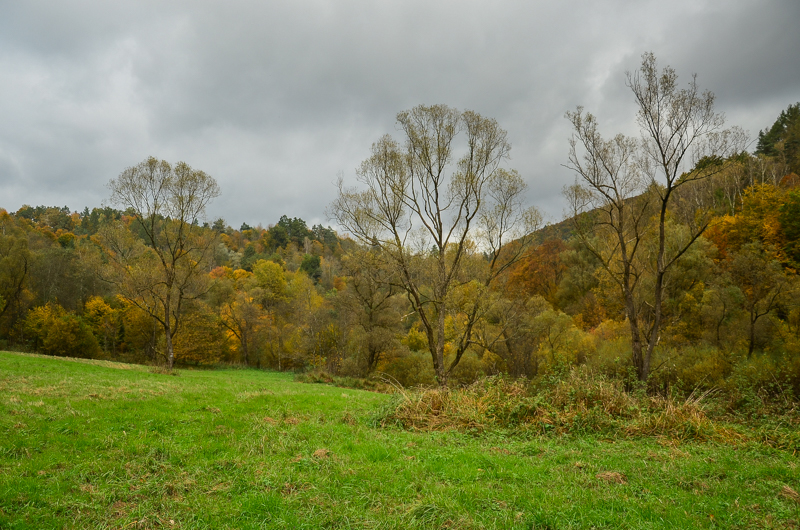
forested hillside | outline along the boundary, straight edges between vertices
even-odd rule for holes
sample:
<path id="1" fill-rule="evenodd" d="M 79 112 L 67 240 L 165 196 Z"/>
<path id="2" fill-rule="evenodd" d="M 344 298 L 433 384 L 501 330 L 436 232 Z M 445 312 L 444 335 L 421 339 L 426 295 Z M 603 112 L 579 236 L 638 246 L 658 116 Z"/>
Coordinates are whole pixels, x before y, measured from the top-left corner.
<path id="1" fill-rule="evenodd" d="M 222 219 L 205 223 L 181 210 L 142 212 L 123 205 L 74 212 L 68 207 L 25 206 L 14 212 L 0 211 L 0 349 L 24 349 L 48 354 L 162 364 L 188 365 L 230 363 L 281 370 L 321 369 L 333 374 L 364 377 L 373 372 L 386 373 L 404 385 L 436 383 L 430 340 L 419 311 L 379 244 L 366 245 L 319 224 L 309 228 L 304 220 L 283 215 L 273 225 L 233 228 Z M 714 162 L 714 172 L 677 190 L 666 214 L 665 243 L 677 242 L 703 217 L 702 231 L 664 277 L 661 322 L 647 379 L 651 391 L 718 387 L 800 393 L 800 189 L 798 144 L 800 105 L 794 104 L 760 134 L 755 153 L 739 152 Z M 555 226 L 545 227 L 496 249 L 477 245 L 464 255 L 459 279 L 441 295 L 447 298 L 442 349 L 450 382 L 466 383 L 484 375 L 505 373 L 537 380 L 581 364 L 631 383 L 637 379 L 631 348 L 631 327 L 614 273 L 596 250 L 609 235 L 599 230 L 581 235 L 589 219 L 598 220 L 598 210 L 588 210 Z M 657 211 L 642 207 L 641 251 L 635 261 L 638 286 L 653 285 L 657 271 L 651 260 L 655 251 Z M 203 173 L 151 159 L 112 180 L 118 193 L 131 170 L 160 171 L 203 183 Z M 455 247 L 417 251 L 415 271 L 434 270 L 438 259 Z M 648 288 L 633 293 L 646 335 L 653 300 Z M 414 280 L 420 296 L 434 299 L 434 278 L 421 275 Z M 527 240 L 522 251 L 484 282 L 487 264 L 501 263 Z M 651 189 L 625 200 L 632 208 L 660 190 Z"/>

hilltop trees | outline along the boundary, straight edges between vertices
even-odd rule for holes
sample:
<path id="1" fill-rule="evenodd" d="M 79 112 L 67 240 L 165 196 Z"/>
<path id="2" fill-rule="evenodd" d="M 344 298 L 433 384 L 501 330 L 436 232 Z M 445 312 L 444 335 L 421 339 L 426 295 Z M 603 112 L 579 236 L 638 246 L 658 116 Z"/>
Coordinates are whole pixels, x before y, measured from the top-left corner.
<path id="1" fill-rule="evenodd" d="M 205 266 L 214 242 L 197 222 L 204 217 L 206 204 L 219 195 L 219 187 L 212 177 L 181 162 L 172 167 L 168 162 L 151 157 L 141 163 L 125 170 L 118 177 L 109 182 L 112 203 L 129 209 L 135 219 L 132 227 L 141 237 L 137 236 L 118 222 L 101 230 L 100 237 L 109 263 L 104 278 L 116 286 L 121 296 L 159 322 L 163 330 L 166 343 L 165 361 L 171 370 L 174 362 L 174 339 L 181 326 L 184 303 L 205 291 Z"/>
<path id="2" fill-rule="evenodd" d="M 795 103 L 782 112 L 771 127 L 759 133 L 756 154 L 776 157 L 780 163 L 784 164 L 790 172 L 800 173 L 800 103 Z"/>
<path id="3" fill-rule="evenodd" d="M 338 197 L 331 206 L 330 215 L 364 244 L 381 250 L 394 270 L 394 282 L 403 289 L 425 332 L 436 377 L 440 385 L 446 385 L 449 376 L 473 341 L 473 329 L 486 310 L 488 290 L 501 272 L 518 260 L 531 244 L 530 235 L 541 219 L 537 211 L 521 206 L 526 184 L 517 173 L 499 167 L 511 150 L 504 131 L 496 122 L 471 111 L 462 112 L 444 105 L 421 106 L 397 114 L 397 121 L 403 133 L 402 144 L 387 135 L 373 144 L 371 156 L 362 163 L 357 176 L 365 190 L 347 189 L 340 179 Z M 449 316 L 455 323 L 450 354 L 445 358 L 445 323 Z"/>

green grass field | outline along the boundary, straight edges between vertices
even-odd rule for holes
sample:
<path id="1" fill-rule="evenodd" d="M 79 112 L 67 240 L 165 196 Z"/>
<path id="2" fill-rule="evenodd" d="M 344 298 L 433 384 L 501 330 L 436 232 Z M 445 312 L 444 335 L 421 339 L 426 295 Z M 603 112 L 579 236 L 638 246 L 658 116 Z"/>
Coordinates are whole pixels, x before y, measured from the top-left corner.
<path id="1" fill-rule="evenodd" d="M 521 528 L 800 528 L 800 501 L 791 494 L 800 489 L 798 455 L 760 445 L 675 444 L 654 438 L 535 437 L 412 432 L 372 426 L 374 418 L 392 402 L 390 395 L 294 382 L 291 375 L 248 370 L 180 371 L 179 376 L 151 373 L 145 367 L 0 353 L 0 528 Z"/>

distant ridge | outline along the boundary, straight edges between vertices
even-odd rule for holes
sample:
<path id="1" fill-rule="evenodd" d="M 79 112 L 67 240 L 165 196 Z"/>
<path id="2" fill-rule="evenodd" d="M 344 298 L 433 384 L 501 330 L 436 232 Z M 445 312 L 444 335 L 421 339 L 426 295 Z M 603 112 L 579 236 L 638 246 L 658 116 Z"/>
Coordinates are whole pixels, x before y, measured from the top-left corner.
<path id="1" fill-rule="evenodd" d="M 574 234 L 572 226 L 572 218 L 568 218 L 553 224 L 550 223 L 534 232 L 535 244 L 541 244 L 546 241 L 555 239 L 567 242 Z"/>

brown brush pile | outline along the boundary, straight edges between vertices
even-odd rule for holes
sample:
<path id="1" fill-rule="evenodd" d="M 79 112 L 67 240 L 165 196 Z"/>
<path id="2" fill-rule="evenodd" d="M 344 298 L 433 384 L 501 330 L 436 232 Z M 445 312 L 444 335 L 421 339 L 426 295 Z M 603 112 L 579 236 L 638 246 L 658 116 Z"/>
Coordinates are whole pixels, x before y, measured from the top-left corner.
<path id="1" fill-rule="evenodd" d="M 397 404 L 381 421 L 382 425 L 395 424 L 411 430 L 456 430 L 475 433 L 506 430 L 545 434 L 586 433 L 633 436 L 661 436 L 679 440 L 697 440 L 735 443 L 746 439 L 745 435 L 708 417 L 703 406 L 704 395 L 684 399 L 643 396 L 636 396 L 625 391 L 620 382 L 595 375 L 584 369 L 576 369 L 562 380 L 544 389 L 536 390 L 527 383 L 500 377 L 487 378 L 463 389 L 431 389 L 401 393 Z"/>

